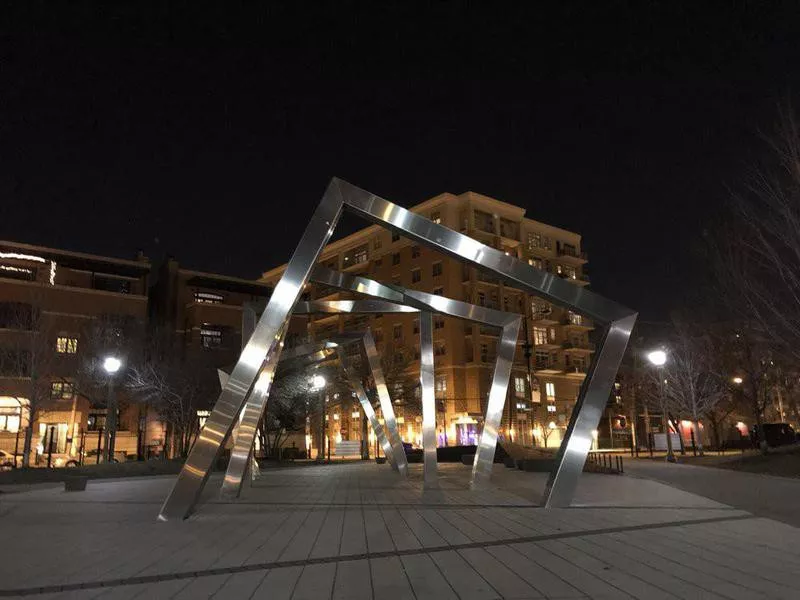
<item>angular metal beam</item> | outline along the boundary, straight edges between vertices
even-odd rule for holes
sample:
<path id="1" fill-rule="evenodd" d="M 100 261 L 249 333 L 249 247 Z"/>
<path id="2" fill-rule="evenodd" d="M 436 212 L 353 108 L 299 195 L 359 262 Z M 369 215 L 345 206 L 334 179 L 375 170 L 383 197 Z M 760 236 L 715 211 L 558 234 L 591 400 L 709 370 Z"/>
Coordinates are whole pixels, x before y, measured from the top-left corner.
<path id="1" fill-rule="evenodd" d="M 433 318 L 430 312 L 425 311 L 420 313 L 420 373 L 422 416 L 422 435 L 424 458 L 424 471 L 423 484 L 425 489 L 438 487 L 436 435 L 436 406 L 434 384 Z"/>

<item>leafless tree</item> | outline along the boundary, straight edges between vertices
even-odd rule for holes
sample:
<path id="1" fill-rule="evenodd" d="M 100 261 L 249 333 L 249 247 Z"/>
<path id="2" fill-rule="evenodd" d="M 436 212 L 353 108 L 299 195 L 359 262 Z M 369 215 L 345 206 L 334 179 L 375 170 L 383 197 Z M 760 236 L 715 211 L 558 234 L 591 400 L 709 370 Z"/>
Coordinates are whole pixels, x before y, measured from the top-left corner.
<path id="1" fill-rule="evenodd" d="M 789 106 L 779 110 L 779 119 L 772 135 L 764 136 L 769 150 L 768 158 L 764 164 L 751 169 L 739 190 L 733 194 L 732 202 L 734 217 L 715 239 L 714 249 L 719 282 L 726 300 L 739 319 L 751 324 L 748 329 L 759 332 L 778 353 L 800 359 L 800 128 L 794 112 Z"/>
<path id="2" fill-rule="evenodd" d="M 695 442 L 701 456 L 704 452 L 699 426 L 701 417 L 711 411 L 726 396 L 727 384 L 712 368 L 711 360 L 714 350 L 710 337 L 704 334 L 699 327 L 680 322 L 676 322 L 668 353 L 668 359 L 664 368 L 665 379 L 664 392 L 667 413 L 678 417 L 689 416 L 694 426 Z"/>
<path id="3" fill-rule="evenodd" d="M 220 390 L 215 361 L 204 351 L 195 351 L 184 355 L 179 349 L 172 346 L 168 337 L 152 331 L 147 346 L 140 360 L 133 363 L 129 369 L 125 385 L 134 400 L 157 411 L 167 424 L 167 433 L 165 441 L 165 454 L 186 457 L 196 438 L 199 428 L 197 410 L 211 407 Z"/>
<path id="4" fill-rule="evenodd" d="M 319 403 L 310 397 L 309 386 L 309 371 L 301 370 L 284 374 L 276 378 L 271 390 L 265 411 L 258 429 L 261 446 L 268 455 L 280 456 L 280 450 L 291 433 L 303 430 L 306 416 L 319 418 Z M 324 369 L 322 375 L 328 380 L 333 374 Z"/>
<path id="5" fill-rule="evenodd" d="M 39 415 L 53 404 L 52 391 L 52 375 L 57 358 L 55 332 L 43 309 L 42 295 L 37 290 L 33 290 L 25 302 L 7 302 L 0 305 L 0 326 L 11 331 L 3 338 L 3 342 L 0 346 L 0 375 L 17 378 L 21 383 L 28 401 L 28 413 L 24 433 L 22 466 L 30 467 L 33 435 L 33 425 Z"/>

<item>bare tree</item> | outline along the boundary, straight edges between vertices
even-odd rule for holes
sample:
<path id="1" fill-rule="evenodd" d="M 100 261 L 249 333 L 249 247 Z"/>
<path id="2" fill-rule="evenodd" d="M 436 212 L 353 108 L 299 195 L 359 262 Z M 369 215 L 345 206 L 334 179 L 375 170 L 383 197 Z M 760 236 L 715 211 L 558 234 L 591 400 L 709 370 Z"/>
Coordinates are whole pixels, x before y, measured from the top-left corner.
<path id="1" fill-rule="evenodd" d="M 32 291 L 27 302 L 8 302 L 0 304 L 0 326 L 13 331 L 3 337 L 3 343 L 0 347 L 0 375 L 17 378 L 21 383 L 28 402 L 28 416 L 24 434 L 22 466 L 30 467 L 34 424 L 41 412 L 52 405 L 52 375 L 57 355 L 56 350 L 56 342 L 51 320 L 44 314 L 42 298 L 38 291 Z"/>
<path id="2" fill-rule="evenodd" d="M 309 374 L 307 370 L 288 373 L 277 378 L 270 392 L 265 412 L 258 429 L 261 446 L 268 455 L 277 456 L 281 455 L 278 449 L 282 448 L 291 433 L 304 429 L 306 415 L 320 416 L 318 402 L 313 402 L 309 395 Z M 327 369 L 323 369 L 326 380 L 332 375 Z"/>
<path id="3" fill-rule="evenodd" d="M 734 219 L 717 237 L 714 247 L 719 281 L 729 305 L 739 318 L 750 324 L 748 329 L 759 332 L 778 353 L 800 359 L 800 128 L 792 108 L 784 107 L 779 112 L 779 118 L 773 134 L 765 137 L 770 152 L 765 164 L 751 169 L 740 190 L 733 194 Z"/>
<path id="4" fill-rule="evenodd" d="M 149 339 L 146 350 L 139 361 L 133 363 L 129 369 L 125 385 L 134 400 L 157 411 L 167 424 L 167 433 L 165 441 L 165 454 L 186 457 L 199 432 L 198 410 L 210 407 L 220 392 L 215 361 L 205 352 L 191 352 L 185 356 L 170 344 L 168 337 L 154 332 Z"/>
<path id="5" fill-rule="evenodd" d="M 700 417 L 712 410 L 724 397 L 728 386 L 721 377 L 714 371 L 710 362 L 714 349 L 709 337 L 700 333 L 691 333 L 688 324 L 676 322 L 664 371 L 666 382 L 664 392 L 667 414 L 673 414 L 679 417 L 685 415 L 690 417 L 694 427 L 696 445 L 701 456 L 704 452 L 700 427 Z"/>

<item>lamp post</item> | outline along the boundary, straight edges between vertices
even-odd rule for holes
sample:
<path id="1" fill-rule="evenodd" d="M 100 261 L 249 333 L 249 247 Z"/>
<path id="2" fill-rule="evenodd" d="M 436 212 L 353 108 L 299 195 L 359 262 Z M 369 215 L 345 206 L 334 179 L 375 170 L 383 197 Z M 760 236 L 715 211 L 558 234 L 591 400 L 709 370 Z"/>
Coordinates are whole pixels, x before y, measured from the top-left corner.
<path id="1" fill-rule="evenodd" d="M 326 427 L 326 408 L 325 404 L 324 391 L 326 384 L 326 379 L 321 375 L 317 374 L 312 377 L 309 383 L 311 392 L 317 392 L 319 395 L 321 422 L 319 436 L 319 442 L 316 462 L 324 462 Z"/>
<path id="2" fill-rule="evenodd" d="M 667 355 L 665 351 L 661 350 L 653 350 L 647 356 L 648 360 L 657 368 L 659 383 L 659 397 L 663 414 L 663 419 L 665 426 L 665 430 L 667 449 L 666 461 L 671 462 L 676 462 L 673 450 L 669 427 L 668 412 L 666 406 L 666 401 L 664 391 L 664 384 L 663 367 L 667 360 Z"/>
<path id="3" fill-rule="evenodd" d="M 107 412 L 106 435 L 106 459 L 108 463 L 113 462 L 114 458 L 114 451 L 117 423 L 117 400 L 114 387 L 114 376 L 118 372 L 122 365 L 121 360 L 113 356 L 109 356 L 104 359 L 103 368 L 108 375 L 107 384 Z"/>

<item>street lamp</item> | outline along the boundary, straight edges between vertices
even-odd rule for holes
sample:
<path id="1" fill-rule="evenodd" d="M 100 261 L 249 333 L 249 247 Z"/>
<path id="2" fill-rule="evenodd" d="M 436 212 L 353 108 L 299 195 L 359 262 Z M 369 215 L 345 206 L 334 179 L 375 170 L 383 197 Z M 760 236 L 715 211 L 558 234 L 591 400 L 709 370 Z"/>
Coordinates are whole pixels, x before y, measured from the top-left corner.
<path id="1" fill-rule="evenodd" d="M 107 387 L 108 385 L 107 406 L 106 441 L 106 461 L 110 463 L 114 461 L 114 452 L 117 422 L 117 407 L 116 396 L 114 388 L 114 375 L 118 372 L 122 365 L 122 361 L 118 358 L 114 356 L 107 356 L 103 362 L 103 369 L 108 374 Z"/>
<path id="2" fill-rule="evenodd" d="M 664 383 L 663 368 L 667 360 L 667 355 L 665 351 L 661 350 L 655 350 L 648 353 L 647 357 L 650 363 L 656 367 L 658 371 L 659 385 L 659 397 L 661 404 L 663 415 L 663 419 L 665 426 L 665 432 L 667 447 L 667 452 L 666 461 L 671 462 L 676 462 L 673 450 L 671 437 L 669 427 L 669 421 L 664 391 Z"/>
<path id="3" fill-rule="evenodd" d="M 737 385 L 741 385 L 743 382 L 743 378 L 737 376 L 732 379 L 733 383 Z"/>
<path id="4" fill-rule="evenodd" d="M 319 374 L 315 374 L 309 381 L 310 392 L 317 392 L 319 397 L 321 420 L 319 436 L 319 442 L 316 462 L 322 462 L 324 459 L 326 431 L 326 408 L 324 398 L 324 390 L 327 383 L 325 377 Z"/>

